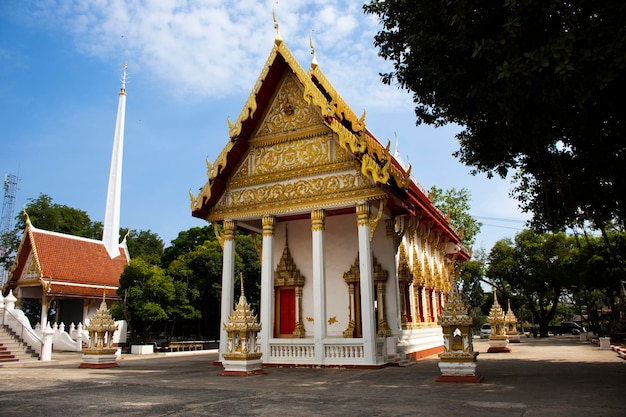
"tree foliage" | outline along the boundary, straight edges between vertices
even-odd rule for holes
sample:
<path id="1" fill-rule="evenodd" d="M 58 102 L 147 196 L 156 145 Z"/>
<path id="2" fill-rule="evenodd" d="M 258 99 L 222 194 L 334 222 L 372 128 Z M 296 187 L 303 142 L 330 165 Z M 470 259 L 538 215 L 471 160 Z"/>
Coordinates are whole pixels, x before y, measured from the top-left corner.
<path id="1" fill-rule="evenodd" d="M 198 297 L 192 301 L 192 305 L 201 313 L 202 319 L 197 321 L 194 331 L 198 337 L 211 338 L 219 337 L 221 322 L 221 304 L 223 252 L 214 232 L 214 224 L 203 227 L 196 227 L 180 232 L 177 238 L 172 241 L 172 245 L 165 250 L 162 265 L 173 278 L 175 282 L 181 282 L 198 293 Z M 246 295 L 249 303 L 258 311 L 260 292 L 260 264 L 253 240 L 250 236 L 237 233 L 235 237 L 235 282 L 239 283 L 239 277 L 243 276 Z"/>
<path id="2" fill-rule="evenodd" d="M 467 248 L 471 248 L 475 241 L 475 237 L 480 231 L 482 224 L 475 219 L 470 214 L 470 205 L 471 193 L 465 188 L 460 189 L 452 188 L 445 191 L 435 186 L 430 188 L 429 198 L 433 204 L 447 216 L 449 216 L 451 225 L 457 230 L 462 232 L 462 242 Z"/>
<path id="3" fill-rule="evenodd" d="M 132 259 L 121 275 L 117 292 L 122 301 L 113 305 L 112 314 L 117 318 L 123 318 L 128 322 L 131 333 L 137 332 L 142 344 L 149 340 L 149 331 L 155 323 L 167 321 L 168 317 L 168 309 L 176 299 L 176 288 L 172 279 L 163 269 L 155 265 L 151 265 L 142 258 Z"/>
<path id="4" fill-rule="evenodd" d="M 574 245 L 573 239 L 562 233 L 553 234 L 549 233 L 539 234 L 529 230 L 524 230 L 516 235 L 514 244 L 509 240 L 498 241 L 489 254 L 489 265 L 486 276 L 507 296 L 521 297 L 539 326 L 541 336 L 548 336 L 548 326 L 555 315 L 560 301 L 563 290 L 569 287 L 571 278 L 567 267 L 570 261 L 570 253 Z"/>
<path id="5" fill-rule="evenodd" d="M 436 1 L 373 0 L 363 7 L 367 13 L 377 15 L 383 26 L 373 41 L 382 57 L 393 62 L 394 70 L 381 75 L 384 83 L 398 82 L 400 86 L 412 92 L 416 108 L 417 122 L 437 125 L 456 123 L 464 128 L 457 136 L 461 148 L 455 155 L 478 172 L 505 177 L 510 171 L 517 172 L 518 185 L 515 194 L 523 209 L 533 214 L 532 225 L 544 230 L 555 230 L 589 221 L 601 229 L 614 221 L 624 231 L 626 174 L 626 125 L 621 105 L 626 86 L 626 9 L 622 2 L 611 0 L 534 1 L 528 0 L 489 2 L 474 0 Z"/>
<path id="6" fill-rule="evenodd" d="M 62 204 L 54 203 L 52 197 L 45 194 L 41 194 L 36 199 L 30 198 L 24 209 L 28 215 L 32 224 L 39 229 L 77 236 L 95 239 L 101 239 L 102 235 L 102 222 L 93 222 L 85 211 L 67 206 Z M 25 227 L 25 217 L 20 214 L 17 218 L 16 228 L 23 231 Z"/>
<path id="7" fill-rule="evenodd" d="M 137 230 L 133 229 L 128 231 L 126 242 L 130 256 L 134 259 L 140 257 L 154 265 L 159 265 L 164 252 L 164 244 L 161 238 L 150 230 Z"/>
<path id="8" fill-rule="evenodd" d="M 32 225 L 40 229 L 83 237 L 99 239 L 102 237 L 102 222 L 93 222 L 85 211 L 67 206 L 62 204 L 54 203 L 52 197 L 41 193 L 37 198 L 29 198 L 24 210 L 16 216 L 16 223 L 12 231 L 0 237 L 2 247 L 4 251 L 0 256 L 0 261 L 8 270 L 12 266 L 22 235 L 22 233 L 26 226 L 26 219 L 24 211 L 28 214 Z"/>
<path id="9" fill-rule="evenodd" d="M 576 245 L 570 253 L 568 272 L 571 277 L 570 291 L 572 303 L 580 316 L 585 317 L 591 328 L 601 335 L 609 334 L 616 340 L 626 340 L 626 322 L 620 321 L 620 308 L 619 301 L 622 275 L 621 266 L 625 263 L 623 258 L 626 251 L 626 232 L 616 232 L 608 234 L 609 244 L 614 247 L 610 249 L 604 238 L 585 234 L 576 238 Z M 617 259 L 613 254 L 613 249 L 617 251 Z"/>

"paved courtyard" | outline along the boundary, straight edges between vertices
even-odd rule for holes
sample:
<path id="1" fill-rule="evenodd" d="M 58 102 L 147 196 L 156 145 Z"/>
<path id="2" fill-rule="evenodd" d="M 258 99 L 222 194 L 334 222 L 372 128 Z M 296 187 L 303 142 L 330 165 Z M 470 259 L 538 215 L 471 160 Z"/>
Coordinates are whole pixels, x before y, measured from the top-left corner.
<path id="1" fill-rule="evenodd" d="M 268 368 L 265 375 L 250 377 L 219 377 L 220 367 L 213 366 L 217 353 L 165 356 L 156 354 L 147 356 L 126 355 L 119 362 L 120 368 L 100 370 L 78 369 L 81 359 L 78 353 L 53 353 L 54 362 L 47 365 L 0 368 L 0 416 L 289 416 L 525 416 L 626 416 L 626 362 L 613 352 L 579 340 L 578 336 L 558 336 L 545 339 L 522 339 L 522 343 L 511 345 L 512 353 L 486 353 L 488 341 L 475 339 L 475 350 L 479 351 L 478 372 L 485 377 L 480 384 L 434 383 L 439 374 L 436 355 L 406 367 L 389 367 L 377 370 L 353 369 Z"/>

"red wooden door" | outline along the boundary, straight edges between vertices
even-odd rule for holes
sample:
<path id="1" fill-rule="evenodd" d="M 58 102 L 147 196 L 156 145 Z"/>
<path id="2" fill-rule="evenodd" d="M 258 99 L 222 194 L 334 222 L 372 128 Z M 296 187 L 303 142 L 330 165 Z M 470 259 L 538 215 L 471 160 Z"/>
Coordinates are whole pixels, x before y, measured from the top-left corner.
<path id="1" fill-rule="evenodd" d="M 296 311 L 295 289 L 280 289 L 280 324 L 279 333 L 282 335 L 292 335 L 295 329 Z"/>

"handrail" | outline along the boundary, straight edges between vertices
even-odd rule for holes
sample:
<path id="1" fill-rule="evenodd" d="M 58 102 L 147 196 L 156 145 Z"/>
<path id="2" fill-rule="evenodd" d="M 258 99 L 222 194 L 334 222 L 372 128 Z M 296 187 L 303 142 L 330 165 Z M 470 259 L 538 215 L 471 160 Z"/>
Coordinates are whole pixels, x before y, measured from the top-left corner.
<path id="1" fill-rule="evenodd" d="M 29 347 L 37 352 L 41 356 L 43 344 L 43 339 L 38 336 L 32 328 L 28 319 L 20 309 L 14 309 L 12 310 L 5 310 L 4 319 L 5 317 L 4 324 L 8 326 L 13 332 L 17 334 L 20 339 L 26 343 Z M 8 314 L 9 319 L 5 318 Z"/>

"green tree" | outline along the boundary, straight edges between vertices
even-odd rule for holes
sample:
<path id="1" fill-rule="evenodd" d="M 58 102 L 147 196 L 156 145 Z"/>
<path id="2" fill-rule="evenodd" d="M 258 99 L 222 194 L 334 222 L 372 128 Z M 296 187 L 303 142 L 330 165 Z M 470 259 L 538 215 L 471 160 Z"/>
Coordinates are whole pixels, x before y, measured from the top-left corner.
<path id="1" fill-rule="evenodd" d="M 175 239 L 171 241 L 171 245 L 165 249 L 162 259 L 162 266 L 166 267 L 179 256 L 193 251 L 196 247 L 201 245 L 208 240 L 216 241 L 214 230 L 211 224 L 204 227 L 194 227 L 184 231 L 181 231 Z"/>
<path id="2" fill-rule="evenodd" d="M 219 243 L 215 240 L 208 240 L 192 249 L 187 253 L 180 254 L 167 268 L 168 274 L 172 276 L 175 282 L 181 282 L 191 290 L 196 291 L 199 296 L 191 301 L 192 305 L 199 311 L 203 320 L 196 321 L 195 332 L 199 338 L 217 338 L 219 334 L 221 315 L 221 287 L 222 265 L 222 252 Z M 188 234 L 183 234 L 184 238 Z"/>
<path id="3" fill-rule="evenodd" d="M 625 323 L 620 320 L 620 307 L 619 303 L 622 259 L 626 250 L 626 232 L 615 232 L 607 234 L 612 247 L 617 249 L 618 259 L 613 255 L 604 238 L 585 234 L 576 238 L 577 245 L 572 249 L 569 260 L 569 274 L 572 279 L 570 286 L 572 301 L 579 315 L 586 317 L 590 327 L 600 335 L 610 334 L 615 340 L 622 340 L 626 335 Z"/>
<path id="4" fill-rule="evenodd" d="M 41 193 L 37 199 L 30 198 L 24 209 L 28 215 L 32 224 L 39 229 L 77 236 L 96 239 L 101 239 L 102 235 L 102 224 L 99 222 L 93 222 L 85 211 L 67 206 L 62 204 L 54 203 L 52 197 Z M 18 215 L 16 225 L 17 230 L 24 230 L 25 226 L 25 217 L 22 215 Z"/>
<path id="5" fill-rule="evenodd" d="M 117 292 L 122 301 L 114 303 L 112 310 L 113 316 L 118 319 L 122 318 L 126 320 L 132 335 L 139 337 L 141 343 L 145 343 L 149 340 L 151 327 L 156 323 L 164 322 L 169 318 L 168 309 L 176 299 L 176 288 L 172 279 L 163 269 L 155 265 L 151 265 L 142 258 L 132 259 L 121 275 Z"/>
<path id="6" fill-rule="evenodd" d="M 530 230 L 524 230 L 516 235 L 514 246 L 507 240 L 498 241 L 489 254 L 489 265 L 486 275 L 496 286 L 500 286 L 507 297 L 516 296 L 523 299 L 539 327 L 541 336 L 548 336 L 548 326 L 555 315 L 563 290 L 568 287 L 570 280 L 567 266 L 570 261 L 569 256 L 574 244 L 573 239 L 562 233 L 554 234 L 549 233 L 538 234 Z"/>
<path id="7" fill-rule="evenodd" d="M 483 261 L 478 259 L 473 259 L 463 263 L 457 284 L 474 320 L 474 325 L 477 326 L 483 321 L 484 314 L 482 313 L 481 308 L 485 303 L 485 294 L 480 282 L 484 279 L 485 273 L 485 265 Z"/>
<path id="8" fill-rule="evenodd" d="M 470 193 L 466 188 L 459 189 L 453 188 L 445 191 L 433 185 L 429 192 L 429 199 L 448 219 L 453 228 L 457 230 L 465 247 L 471 249 L 480 230 L 482 224 L 470 215 Z M 480 307 L 484 304 L 485 298 L 481 283 L 484 278 L 485 269 L 484 256 L 479 256 L 460 265 L 460 275 L 457 285 L 470 309 L 475 321 L 474 325 L 479 325 L 482 318 Z M 484 251 L 479 254 L 484 254 Z"/>
<path id="9" fill-rule="evenodd" d="M 475 242 L 475 237 L 480 231 L 482 224 L 470 215 L 470 205 L 471 193 L 465 188 L 460 189 L 452 188 L 445 191 L 435 186 L 430 188 L 429 198 L 433 204 L 447 216 L 450 218 L 450 224 L 458 231 L 462 234 L 462 242 L 467 248 L 471 248 Z"/>
<path id="10" fill-rule="evenodd" d="M 99 239 L 102 237 L 102 222 L 93 222 L 85 211 L 53 202 L 53 198 L 45 194 L 41 194 L 36 198 L 29 198 L 24 208 L 30 219 L 32 225 L 40 229 L 83 237 Z M 10 268 L 13 263 L 15 254 L 19 246 L 26 223 L 26 218 L 23 212 L 16 216 L 16 223 L 12 231 L 0 237 L 4 251 L 0 256 L 0 261 L 6 268 Z"/>
<path id="11" fill-rule="evenodd" d="M 150 230 L 137 230 L 133 229 L 128 231 L 128 234 L 126 240 L 129 253 L 132 259 L 138 258 L 140 257 L 154 265 L 160 265 L 162 257 L 164 253 L 164 244 L 161 238 Z M 120 235 L 127 232 L 120 231 Z"/>
<path id="12" fill-rule="evenodd" d="M 172 246 L 166 249 L 163 258 L 163 264 L 175 282 L 183 282 L 191 290 L 197 291 L 198 297 L 192 300 L 191 304 L 201 313 L 202 319 L 197 321 L 195 331 L 198 337 L 218 338 L 221 324 L 222 259 L 223 255 L 222 250 L 213 230 L 213 226 L 209 225 L 201 228 L 197 227 L 179 233 L 178 237 L 172 241 Z M 254 242 L 250 236 L 237 233 L 235 237 L 235 284 L 239 283 L 239 276 L 243 275 L 246 294 L 249 303 L 258 311 L 260 288 L 260 264 Z"/>
<path id="13" fill-rule="evenodd" d="M 377 15 L 383 26 L 373 40 L 382 57 L 393 62 L 393 70 L 382 75 L 383 82 L 390 84 L 395 81 L 413 94 L 418 122 L 438 126 L 453 122 L 464 128 L 457 136 L 461 148 L 456 154 L 462 162 L 489 176 L 516 173 L 518 182 L 515 194 L 523 209 L 533 214 L 532 225 L 541 230 L 557 230 L 589 221 L 597 228 L 604 229 L 614 222 L 624 231 L 626 188 L 626 125 L 621 105 L 626 85 L 626 34 L 623 3 L 612 0 L 587 1 L 583 0 L 529 0 L 486 2 L 477 0 L 437 1 L 373 0 L 364 6 L 365 12 Z"/>

